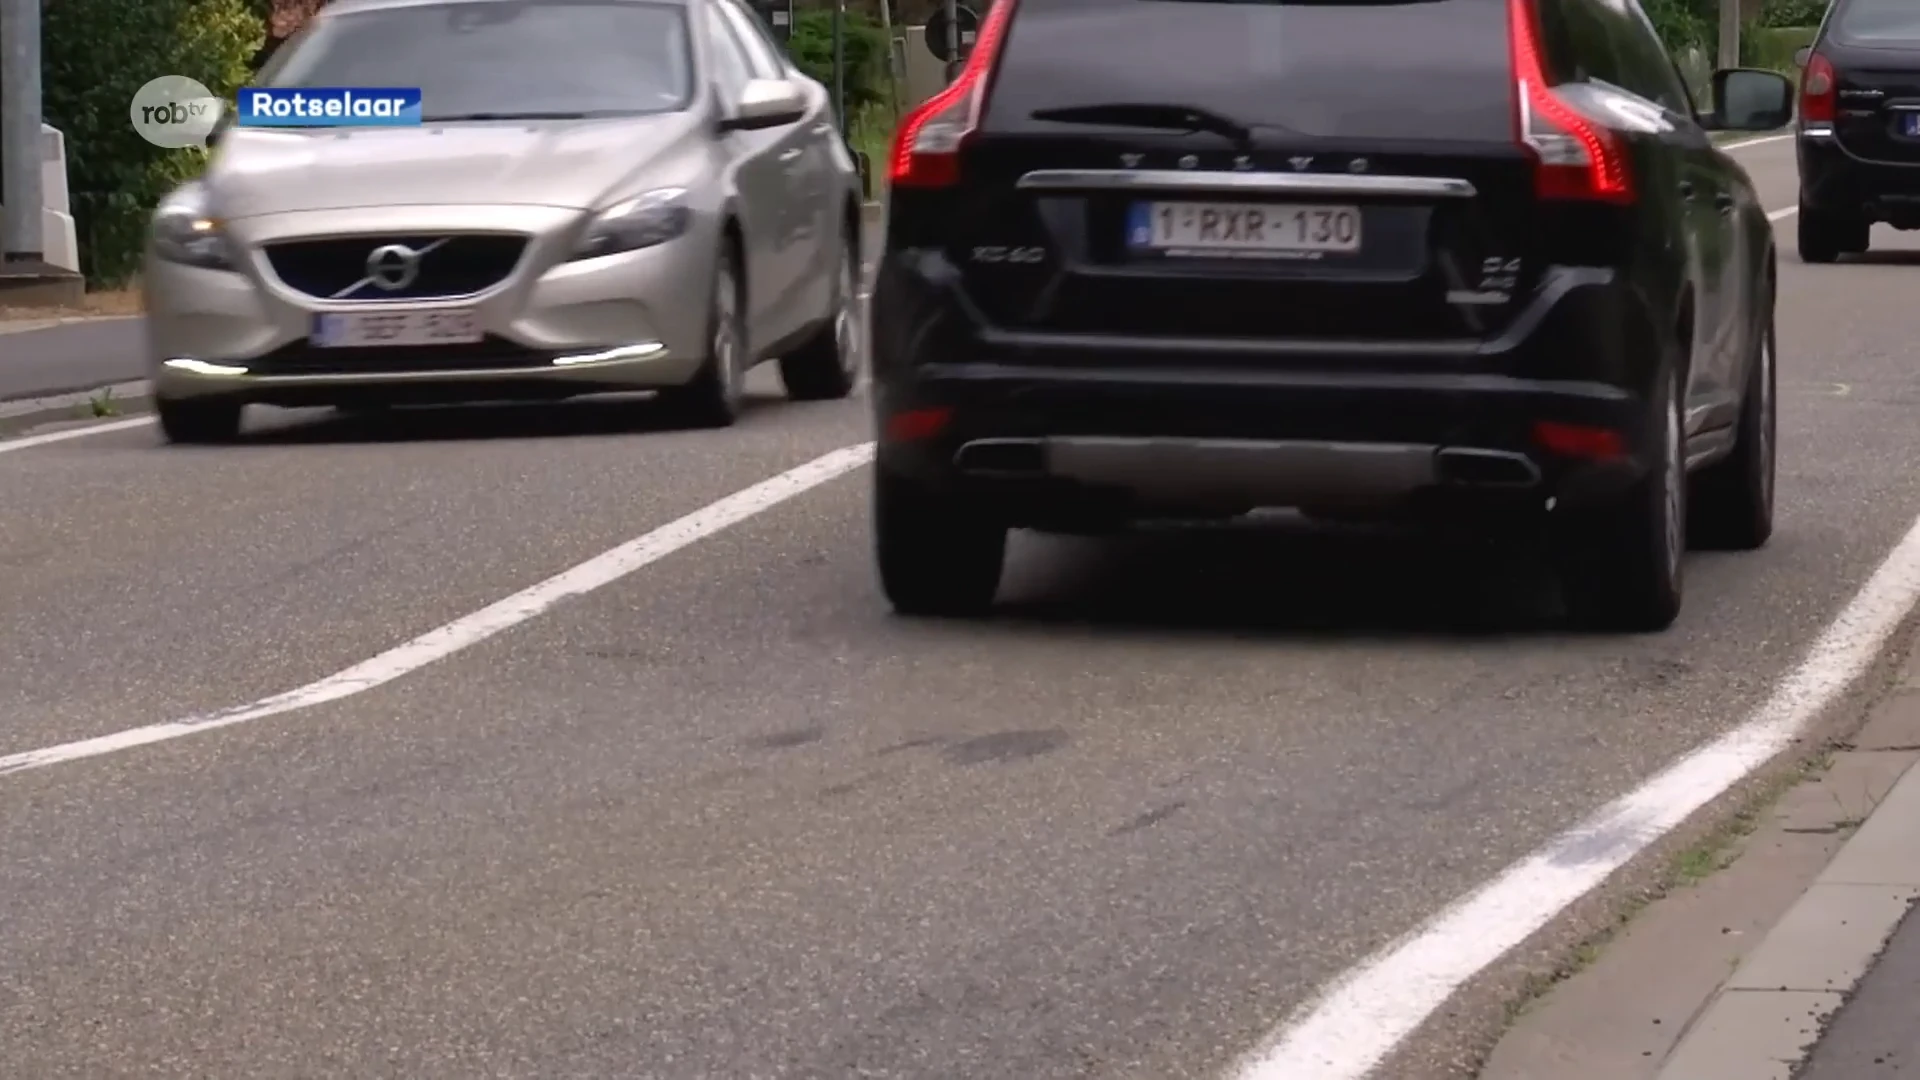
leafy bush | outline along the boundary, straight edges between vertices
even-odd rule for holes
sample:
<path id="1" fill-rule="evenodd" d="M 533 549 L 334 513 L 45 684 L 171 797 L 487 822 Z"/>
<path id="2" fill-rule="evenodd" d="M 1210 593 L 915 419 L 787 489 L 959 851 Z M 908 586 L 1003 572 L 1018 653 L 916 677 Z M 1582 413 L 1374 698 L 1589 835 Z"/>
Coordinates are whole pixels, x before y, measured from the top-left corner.
<path id="1" fill-rule="evenodd" d="M 43 93 L 46 121 L 66 134 L 69 176 L 83 271 L 94 284 L 123 282 L 137 267 L 147 216 L 162 194 L 204 168 L 205 152 L 197 149 L 163 149 L 147 143 L 132 129 L 129 109 L 134 94 L 151 79 L 168 74 L 188 75 L 230 102 L 249 75 L 248 62 L 263 41 L 264 31 L 256 0 L 50 0 L 43 8 Z"/>
<path id="2" fill-rule="evenodd" d="M 1824 15 L 1828 0 L 1770 0 L 1764 6 L 1759 21 L 1761 25 L 1769 28 L 1804 27 L 1817 27 Z"/>
<path id="3" fill-rule="evenodd" d="M 890 90 L 887 75 L 887 42 L 884 30 L 866 15 L 849 10 L 844 17 L 843 74 L 849 117 L 869 106 L 889 102 Z M 833 76 L 832 12 L 823 10 L 796 11 L 788 49 L 797 66 L 832 90 Z"/>
<path id="4" fill-rule="evenodd" d="M 1677 56 L 1692 48 L 1712 49 L 1716 38 L 1717 0 L 1643 0 L 1643 8 L 1659 33 L 1669 52 Z"/>

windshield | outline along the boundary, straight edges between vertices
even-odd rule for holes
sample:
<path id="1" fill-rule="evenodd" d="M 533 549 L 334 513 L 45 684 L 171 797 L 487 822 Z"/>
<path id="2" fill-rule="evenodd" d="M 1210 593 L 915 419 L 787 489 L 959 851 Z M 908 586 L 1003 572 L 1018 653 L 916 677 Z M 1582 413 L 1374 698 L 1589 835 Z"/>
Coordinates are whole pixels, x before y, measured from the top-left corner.
<path id="1" fill-rule="evenodd" d="M 1920 5 L 1911 0 L 1851 0 L 1841 4 L 1834 29 L 1835 35 L 1843 40 L 1859 42 L 1864 44 L 1885 41 L 1911 42 L 1920 41 Z"/>
<path id="2" fill-rule="evenodd" d="M 694 82 L 683 6 L 621 0 L 458 0 L 451 2 L 321 15 L 298 39 L 275 55 L 256 85 L 280 87 L 387 87 L 420 89 L 423 120 L 622 115 L 680 110 L 690 103 Z"/>

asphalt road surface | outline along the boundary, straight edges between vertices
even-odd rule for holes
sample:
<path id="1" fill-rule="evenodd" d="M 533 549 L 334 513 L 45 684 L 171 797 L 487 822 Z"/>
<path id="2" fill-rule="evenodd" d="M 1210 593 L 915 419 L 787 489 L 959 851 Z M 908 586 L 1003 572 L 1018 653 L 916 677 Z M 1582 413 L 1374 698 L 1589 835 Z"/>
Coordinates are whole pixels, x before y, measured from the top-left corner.
<path id="1" fill-rule="evenodd" d="M 1281 526 L 1158 534 L 1107 542 L 1017 537 L 999 618 L 957 625 L 892 618 L 873 582 L 860 445 L 870 434 L 864 403 L 788 404 L 763 370 L 758 405 L 730 432 L 673 431 L 636 403 L 340 417 L 330 413 L 269 415 L 235 448 L 163 448 L 145 425 L 0 454 L 0 1075 L 15 1077 L 824 1077 L 1216 1077 L 1319 987 L 1695 745 L 1742 722 L 1920 516 L 1920 379 L 1912 364 L 1920 240 L 1888 234 L 1867 262 L 1807 268 L 1792 254 L 1790 218 L 1782 223 L 1780 531 L 1761 554 L 1693 556 L 1686 613 L 1665 636 L 1582 636 L 1558 630 L 1544 578 L 1498 551 Z M 1790 141 L 1742 149 L 1771 209 L 1795 201 Z M 847 446 L 807 475 L 702 508 Z M 220 712 L 294 691 L 248 718 Z M 515 594 L 612 550 L 558 583 Z"/>

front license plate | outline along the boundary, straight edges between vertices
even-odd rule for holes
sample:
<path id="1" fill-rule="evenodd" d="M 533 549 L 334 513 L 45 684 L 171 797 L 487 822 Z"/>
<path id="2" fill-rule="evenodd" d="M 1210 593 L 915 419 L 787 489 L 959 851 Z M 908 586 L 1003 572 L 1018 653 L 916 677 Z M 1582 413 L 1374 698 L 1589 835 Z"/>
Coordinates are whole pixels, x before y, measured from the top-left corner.
<path id="1" fill-rule="evenodd" d="M 1906 112 L 1901 114 L 1899 129 L 1902 135 L 1909 137 L 1920 137 L 1920 112 Z"/>
<path id="2" fill-rule="evenodd" d="M 1358 207 L 1329 205 L 1144 202 L 1132 205 L 1128 223 L 1128 245 L 1132 250 L 1185 257 L 1313 259 L 1329 254 L 1359 253 L 1362 242 L 1362 215 Z"/>
<path id="3" fill-rule="evenodd" d="M 473 311 L 464 309 L 329 313 L 317 315 L 311 339 L 313 345 L 324 348 L 404 347 L 478 343 L 484 337 Z"/>

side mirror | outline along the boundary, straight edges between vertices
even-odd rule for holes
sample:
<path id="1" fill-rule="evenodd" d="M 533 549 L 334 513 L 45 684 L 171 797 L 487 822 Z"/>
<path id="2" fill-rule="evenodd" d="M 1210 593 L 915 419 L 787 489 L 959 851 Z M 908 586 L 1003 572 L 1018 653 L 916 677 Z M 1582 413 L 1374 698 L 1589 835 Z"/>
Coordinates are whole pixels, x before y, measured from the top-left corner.
<path id="1" fill-rule="evenodd" d="M 1771 131 L 1785 126 L 1792 121 L 1794 110 L 1794 86 L 1790 80 L 1774 72 L 1755 69 L 1726 69 L 1713 72 L 1711 83 L 1715 110 L 1711 127 L 1726 131 Z"/>
<path id="2" fill-rule="evenodd" d="M 1811 46 L 1804 46 L 1795 50 L 1792 57 L 1794 64 L 1798 67 L 1802 68 L 1806 67 L 1810 59 L 1812 52 Z"/>
<path id="3" fill-rule="evenodd" d="M 797 123 L 805 116 L 806 102 L 803 92 L 797 85 L 787 80 L 755 79 L 746 84 L 732 108 L 721 122 L 722 130 L 757 130 Z"/>

